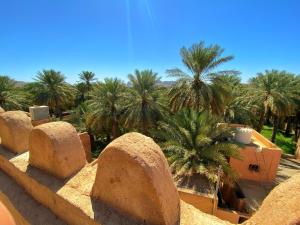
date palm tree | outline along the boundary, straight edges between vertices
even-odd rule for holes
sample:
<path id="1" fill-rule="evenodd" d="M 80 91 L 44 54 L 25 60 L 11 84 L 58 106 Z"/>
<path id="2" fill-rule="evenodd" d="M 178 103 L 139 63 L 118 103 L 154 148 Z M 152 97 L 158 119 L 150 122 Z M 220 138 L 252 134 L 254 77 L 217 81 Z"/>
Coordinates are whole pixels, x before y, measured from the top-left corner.
<path id="1" fill-rule="evenodd" d="M 160 122 L 159 125 L 160 131 L 156 134 L 166 141 L 161 142 L 162 149 L 165 153 L 168 159 L 171 168 L 177 177 L 187 176 L 191 177 L 198 174 L 206 176 L 211 182 L 215 182 L 217 178 L 217 171 L 220 164 L 225 174 L 229 177 L 234 178 L 236 174 L 229 165 L 228 160 L 231 157 L 240 159 L 240 156 L 238 146 L 230 141 L 233 136 L 233 131 L 225 126 L 218 126 L 215 118 L 207 112 L 199 112 L 189 109 L 185 109 L 178 112 L 174 118 L 167 119 L 165 122 Z"/>
<path id="2" fill-rule="evenodd" d="M 122 104 L 124 102 L 123 97 L 126 90 L 126 87 L 123 82 L 122 82 L 116 78 L 113 79 L 107 78 L 102 82 L 96 83 L 91 92 L 90 100 L 87 101 L 89 108 L 89 112 L 87 118 L 87 126 L 92 128 L 92 130 L 99 132 L 106 133 L 108 141 L 109 143 L 111 135 L 113 139 L 117 138 L 119 134 L 119 126 L 120 114 L 123 107 Z"/>
<path id="3" fill-rule="evenodd" d="M 22 91 L 17 89 L 16 86 L 16 82 L 8 77 L 9 76 L 0 76 L 0 106 L 5 109 L 7 110 L 16 109 L 20 109 L 26 106 L 28 106 L 28 98 L 26 98 L 26 93 L 22 92 Z"/>
<path id="4" fill-rule="evenodd" d="M 225 103 L 224 114 L 223 113 L 224 122 L 229 123 L 234 123 L 245 124 L 253 126 L 256 125 L 257 117 L 255 113 L 258 108 L 257 103 L 253 97 L 253 93 L 249 91 L 248 84 L 242 84 L 240 78 L 238 74 L 227 74 L 218 76 L 218 79 L 225 85 L 231 89 L 229 97 Z"/>
<path id="5" fill-rule="evenodd" d="M 68 103 L 69 105 L 73 103 L 76 90 L 70 85 L 65 81 L 65 76 L 61 72 L 50 69 L 51 70 L 44 70 L 38 73 L 35 79 L 35 82 L 31 85 L 30 89 L 32 94 L 34 95 L 34 99 L 37 104 L 45 104 L 49 106 L 51 110 L 55 112 L 58 117 L 62 118 L 62 111 Z"/>
<path id="6" fill-rule="evenodd" d="M 128 76 L 130 83 L 131 87 L 128 94 L 128 101 L 125 110 L 124 114 L 125 118 L 125 126 L 131 128 L 136 128 L 146 134 L 148 133 L 148 129 L 155 126 L 156 122 L 161 118 L 167 109 L 166 102 L 162 94 L 162 89 L 157 86 L 159 79 L 156 72 L 155 74 L 152 70 L 144 70 L 142 71 L 136 70 L 134 74 L 129 74 Z"/>
<path id="7" fill-rule="evenodd" d="M 271 140 L 273 143 L 275 140 L 279 121 L 280 117 L 287 116 L 291 114 L 295 110 L 296 104 L 296 100 L 299 99 L 300 91 L 300 84 L 298 79 L 292 74 L 288 73 L 284 71 L 272 70 L 266 70 L 265 73 L 258 73 L 258 75 L 250 80 L 250 84 L 252 88 L 254 96 L 253 97 L 257 98 L 260 103 L 260 107 L 259 122 L 257 129 L 260 132 L 262 129 L 264 123 L 266 112 L 269 110 L 273 116 L 274 120 L 273 125 L 273 132 Z"/>
<path id="8" fill-rule="evenodd" d="M 96 80 L 95 75 L 96 74 L 90 71 L 83 71 L 79 74 L 79 78 L 85 83 L 85 88 L 86 88 L 85 90 L 87 94 L 87 97 L 89 97 L 89 93 L 92 89 L 92 82 Z"/>
<path id="9" fill-rule="evenodd" d="M 221 114 L 223 110 L 223 103 L 230 92 L 227 87 L 218 79 L 218 75 L 231 74 L 236 74 L 238 71 L 222 71 L 216 72 L 215 69 L 219 66 L 233 59 L 233 56 L 222 56 L 224 49 L 217 45 L 213 45 L 206 47 L 204 41 L 191 46 L 190 48 L 183 47 L 180 51 L 183 63 L 191 73 L 191 76 L 178 69 L 167 70 L 167 73 L 171 76 L 178 78 L 177 82 L 171 89 L 169 93 L 171 100 L 171 108 L 173 111 L 177 111 L 185 107 L 189 107 L 198 111 L 205 109 L 210 109 L 215 114 Z"/>

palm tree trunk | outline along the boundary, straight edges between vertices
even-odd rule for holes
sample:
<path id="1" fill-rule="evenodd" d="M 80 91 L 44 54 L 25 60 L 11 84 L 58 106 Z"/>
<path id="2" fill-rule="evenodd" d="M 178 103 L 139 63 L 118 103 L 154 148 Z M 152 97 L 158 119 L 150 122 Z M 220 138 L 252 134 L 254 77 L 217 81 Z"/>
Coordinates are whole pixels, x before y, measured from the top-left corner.
<path id="1" fill-rule="evenodd" d="M 271 111 L 269 107 L 266 114 L 266 124 L 269 125 L 271 124 L 270 120 L 271 116 Z"/>
<path id="2" fill-rule="evenodd" d="M 258 125 L 256 130 L 260 133 L 263 127 L 264 123 L 265 112 L 263 109 L 260 114 L 259 121 Z"/>
<path id="3" fill-rule="evenodd" d="M 146 103 L 143 99 L 142 104 L 142 126 L 143 134 L 145 134 L 146 136 L 147 132 L 147 126 L 148 128 L 147 124 L 146 111 L 147 110 L 146 107 Z"/>
<path id="4" fill-rule="evenodd" d="M 272 135 L 271 139 L 272 143 L 275 143 L 277 131 L 278 130 L 279 120 L 278 116 L 275 115 L 274 118 L 273 126 Z"/>
<path id="5" fill-rule="evenodd" d="M 292 117 L 288 116 L 287 118 L 287 122 L 285 131 L 285 135 L 289 135 L 291 133 L 292 127 Z"/>
<path id="6" fill-rule="evenodd" d="M 113 139 L 116 139 L 118 137 L 117 128 L 118 125 L 116 120 L 114 119 L 113 118 L 112 125 L 112 133 Z"/>

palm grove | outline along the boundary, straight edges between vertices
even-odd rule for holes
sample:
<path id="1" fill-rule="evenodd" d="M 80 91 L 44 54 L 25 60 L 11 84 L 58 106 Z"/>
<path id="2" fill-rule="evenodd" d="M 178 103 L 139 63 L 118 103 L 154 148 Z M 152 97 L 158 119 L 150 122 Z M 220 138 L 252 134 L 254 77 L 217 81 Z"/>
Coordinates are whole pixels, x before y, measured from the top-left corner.
<path id="1" fill-rule="evenodd" d="M 159 143 L 168 159 L 175 177 L 199 175 L 204 175 L 212 182 L 216 181 L 217 168 L 221 166 L 227 178 L 235 178 L 235 173 L 228 164 L 228 157 L 240 158 L 237 145 L 232 141 L 233 131 L 225 126 L 218 126 L 219 122 L 248 124 L 260 132 L 265 124 L 273 126 L 271 141 L 275 142 L 277 133 L 285 127 L 286 134 L 295 134 L 295 140 L 299 139 L 300 107 L 300 76 L 283 71 L 269 70 L 258 74 L 246 83 L 241 83 L 239 72 L 234 70 L 218 71 L 218 67 L 233 59 L 233 56 L 224 56 L 224 49 L 217 45 L 206 46 L 203 41 L 188 48 L 183 47 L 180 51 L 182 61 L 188 72 L 186 73 L 177 68 L 166 70 L 169 76 L 177 79 L 171 86 L 164 86 L 160 81 L 158 74 L 151 70 L 137 70 L 128 75 L 129 83 L 127 84 L 116 78 L 107 78 L 102 81 L 96 81 L 95 74 L 89 71 L 82 71 L 79 75 L 79 81 L 74 85 L 68 84 L 61 72 L 53 70 L 43 70 L 36 75 L 33 82 L 19 85 L 13 80 L 6 76 L 0 76 L 0 106 L 6 110 L 12 110 L 16 109 L 27 110 L 28 106 L 45 104 L 49 106 L 53 120 L 65 120 L 72 123 L 79 131 L 87 131 L 91 135 L 94 152 L 98 153 L 112 140 L 129 131 L 136 131 L 152 137 Z M 71 112 L 65 117 L 66 111 Z"/>

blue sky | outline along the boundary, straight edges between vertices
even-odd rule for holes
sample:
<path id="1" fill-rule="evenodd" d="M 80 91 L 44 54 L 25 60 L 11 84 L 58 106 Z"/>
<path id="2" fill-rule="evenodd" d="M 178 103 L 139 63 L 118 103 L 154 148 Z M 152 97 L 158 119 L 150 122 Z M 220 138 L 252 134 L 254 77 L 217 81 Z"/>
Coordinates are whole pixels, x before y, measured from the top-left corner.
<path id="1" fill-rule="evenodd" d="M 163 80 L 168 80 L 165 74 L 165 70 L 177 67 L 184 69 L 179 53 L 180 48 L 202 40 L 209 44 L 216 43 L 225 48 L 225 54 L 233 54 L 236 58 L 219 69 L 235 69 L 241 71 L 243 80 L 246 81 L 257 73 L 272 68 L 289 71 L 300 74 L 300 1 L 296 0 L 269 1 L 265 0 L 135 0 L 7 0 L 0 0 L 0 74 L 8 75 L 17 80 L 31 81 L 39 70 L 52 68 L 63 72 L 66 76 L 68 81 L 73 83 L 78 80 L 78 74 L 83 70 L 89 70 L 94 71 L 100 80 L 106 77 L 117 77 L 127 80 L 127 74 L 133 72 L 135 68 L 142 69 L 150 68 L 159 73 Z"/>

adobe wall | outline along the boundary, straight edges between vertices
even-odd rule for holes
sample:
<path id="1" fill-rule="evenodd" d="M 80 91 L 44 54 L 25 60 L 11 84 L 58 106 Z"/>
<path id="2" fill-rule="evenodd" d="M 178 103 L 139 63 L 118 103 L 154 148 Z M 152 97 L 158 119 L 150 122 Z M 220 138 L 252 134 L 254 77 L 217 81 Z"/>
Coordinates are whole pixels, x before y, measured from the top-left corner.
<path id="1" fill-rule="evenodd" d="M 256 152 L 255 147 L 247 146 L 239 150 L 241 155 L 242 160 L 235 159 L 230 157 L 230 166 L 237 171 L 240 176 L 239 178 L 242 179 L 251 180 L 261 182 L 270 182 L 274 181 L 281 156 L 281 151 L 277 149 L 269 149 L 265 148 L 260 152 Z M 256 164 L 260 166 L 259 172 L 255 172 L 248 169 L 250 164 Z"/>
<path id="2" fill-rule="evenodd" d="M 0 114 L 0 130 L 1 144 L 7 148 L 8 149 L 16 153 L 20 153 L 24 152 L 28 150 L 28 143 L 29 135 L 32 129 L 32 125 L 30 119 L 25 112 L 19 111 L 9 111 Z"/>
<path id="3" fill-rule="evenodd" d="M 0 114 L 4 112 L 6 111 L 1 107 L 0 108 Z"/>
<path id="4" fill-rule="evenodd" d="M 185 201 L 187 203 L 192 205 L 196 208 L 206 213 L 211 214 L 213 213 L 214 202 L 213 201 L 213 196 L 206 195 L 198 193 L 194 193 L 193 191 L 185 189 L 179 188 L 177 188 L 181 200 Z"/>
<path id="5" fill-rule="evenodd" d="M 221 218 L 219 219 L 225 220 L 234 224 L 237 224 L 239 221 L 240 215 L 236 212 L 231 210 L 227 210 L 218 208 L 216 212 L 216 217 Z"/>
<path id="6" fill-rule="evenodd" d="M 50 119 L 45 119 L 41 120 L 33 120 L 31 121 L 33 126 L 35 126 L 33 127 L 43 124 L 51 122 L 50 121 Z"/>
<path id="7" fill-rule="evenodd" d="M 9 200 L 4 194 L 0 192 L 0 224 L 3 225 L 29 225 L 28 221 L 24 218 L 12 204 Z"/>
<path id="8" fill-rule="evenodd" d="M 15 180 L 18 184 L 24 188 L 26 192 L 30 195 L 36 200 L 47 207 L 59 217 L 65 221 L 69 224 L 80 225 L 84 224 L 89 225 L 100 225 L 92 218 L 83 212 L 81 208 L 77 207 L 71 202 L 61 196 L 54 191 L 49 187 L 41 183 L 25 172 L 22 171 L 9 161 L 4 156 L 0 155 L 0 168 L 7 174 Z M 76 195 L 73 197 L 79 197 L 80 195 Z"/>
<path id="9" fill-rule="evenodd" d="M 300 224 L 300 209 L 299 205 L 300 201 L 300 174 L 298 173 L 286 181 L 275 187 L 265 199 L 259 209 L 249 220 L 244 223 L 244 225 L 255 225 L 259 224 L 266 225 L 280 225 L 284 224 L 289 225 L 295 225 Z"/>
<path id="10" fill-rule="evenodd" d="M 75 128 L 70 124 L 66 122 L 58 121 L 60 122 L 55 122 L 43 124 L 38 126 L 34 127 L 29 137 L 29 163 L 33 166 L 43 170 L 60 178 L 66 178 L 72 175 L 78 171 L 84 166 L 86 162 L 85 157 L 85 152 L 83 146 Z"/>
<path id="11" fill-rule="evenodd" d="M 90 163 L 92 160 L 91 143 L 90 137 L 88 133 L 86 132 L 78 134 L 83 146 L 85 151 L 86 161 Z"/>
<path id="12" fill-rule="evenodd" d="M 44 173 L 40 170 L 28 166 L 28 152 L 14 156 L 0 147 L 0 168 L 17 182 L 20 186 L 24 188 L 26 192 L 39 202 L 47 207 L 60 218 L 70 224 L 78 225 L 83 224 L 92 225 L 96 224 L 100 225 L 141 225 L 141 223 L 137 223 L 131 220 L 127 217 L 119 214 L 113 209 L 103 205 L 97 200 L 90 198 L 88 194 L 91 190 L 95 178 L 96 166 L 87 165 L 73 177 L 66 181 L 61 181 Z M 212 225 L 229 224 L 209 215 L 203 213 L 187 203 L 180 202 L 181 207 L 180 214 L 180 225 L 201 225 L 212 224 Z M 168 190 L 164 185 L 160 187 L 164 192 L 160 193 L 160 197 L 164 195 L 168 195 Z M 149 204 L 150 210 L 155 209 L 156 206 Z M 145 194 L 145 201 L 149 202 Z M 146 148 L 146 152 L 152 151 Z M 161 173 L 160 168 L 156 172 Z M 138 189 L 143 186 L 137 186 Z M 159 175 L 166 175 L 163 173 Z"/>
<path id="13" fill-rule="evenodd" d="M 122 213 L 146 224 L 161 225 L 175 225 L 179 222 L 180 208 L 180 202 L 178 193 L 172 178 L 168 164 L 159 146 L 150 138 L 138 133 L 128 133 L 116 139 L 108 145 L 100 155 L 98 159 L 98 165 L 96 178 L 92 191 L 92 196 L 98 200 L 116 209 Z"/>
<path id="14" fill-rule="evenodd" d="M 262 144 L 264 145 L 264 147 L 271 149 L 273 148 L 278 149 L 278 147 L 273 143 L 269 140 L 259 133 L 254 129 L 252 131 L 252 137 L 257 140 Z"/>

